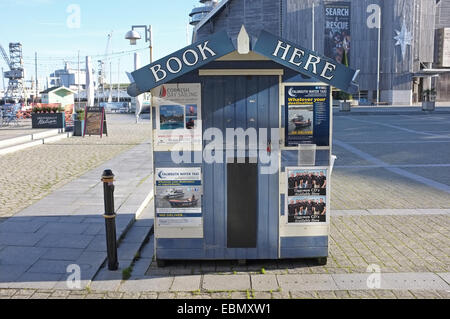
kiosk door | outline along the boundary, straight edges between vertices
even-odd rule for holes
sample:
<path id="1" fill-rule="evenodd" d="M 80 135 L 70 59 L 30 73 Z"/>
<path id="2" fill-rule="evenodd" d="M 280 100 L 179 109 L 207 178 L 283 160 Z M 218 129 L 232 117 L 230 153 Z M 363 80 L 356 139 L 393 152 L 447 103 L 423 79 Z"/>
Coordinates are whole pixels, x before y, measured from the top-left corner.
<path id="1" fill-rule="evenodd" d="M 257 248 L 257 233 L 258 211 L 258 165 L 250 163 L 250 159 L 247 157 L 245 163 L 231 163 L 227 165 L 227 248 Z"/>
<path id="2" fill-rule="evenodd" d="M 277 170 L 270 174 L 263 173 L 265 164 L 261 162 L 260 152 L 266 152 L 271 141 L 271 129 L 279 129 L 279 76 L 213 76 L 203 78 L 203 95 L 204 105 L 203 125 L 204 131 L 214 127 L 222 132 L 224 145 L 223 163 L 204 164 L 204 191 L 205 195 L 204 212 L 204 226 L 206 246 L 215 252 L 210 257 L 230 259 L 278 259 L 279 189 L 279 175 Z M 245 131 L 253 129 L 259 139 L 264 139 L 262 150 L 257 149 L 258 159 L 248 149 L 257 145 L 250 145 L 248 136 L 244 152 L 237 153 L 237 140 L 235 140 L 235 149 L 231 150 L 231 154 L 235 154 L 234 158 L 230 158 L 230 150 L 226 150 L 227 133 L 241 129 Z M 267 133 L 260 136 L 260 129 Z M 278 157 L 273 165 L 278 166 Z"/>

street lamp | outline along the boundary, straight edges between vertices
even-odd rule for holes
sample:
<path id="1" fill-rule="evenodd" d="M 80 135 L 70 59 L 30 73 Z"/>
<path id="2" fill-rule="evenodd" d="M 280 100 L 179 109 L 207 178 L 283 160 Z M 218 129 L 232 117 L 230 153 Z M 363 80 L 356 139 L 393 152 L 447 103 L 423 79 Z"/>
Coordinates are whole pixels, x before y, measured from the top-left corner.
<path id="1" fill-rule="evenodd" d="M 125 38 L 125 39 L 130 41 L 130 45 L 136 45 L 138 40 L 142 39 L 141 34 L 135 30 L 138 29 L 143 29 L 145 34 L 145 42 L 149 42 L 150 56 L 150 63 L 154 62 L 153 61 L 153 57 L 152 34 L 152 27 L 151 25 L 147 27 L 146 25 L 133 25 L 131 30 L 126 33 Z M 152 120 L 153 96 L 151 96 L 150 117 L 151 122 Z M 139 111 L 136 107 L 136 123 L 138 123 L 141 109 Z"/>
<path id="2" fill-rule="evenodd" d="M 150 63 L 154 62 L 153 61 L 153 57 L 152 36 L 152 27 L 151 25 L 147 27 L 146 25 L 134 25 L 130 31 L 126 33 L 125 38 L 125 39 L 130 41 L 130 45 L 136 45 L 138 40 L 142 39 L 141 34 L 138 32 L 134 30 L 139 29 L 144 29 L 145 35 L 145 42 L 149 42 L 150 54 Z"/>

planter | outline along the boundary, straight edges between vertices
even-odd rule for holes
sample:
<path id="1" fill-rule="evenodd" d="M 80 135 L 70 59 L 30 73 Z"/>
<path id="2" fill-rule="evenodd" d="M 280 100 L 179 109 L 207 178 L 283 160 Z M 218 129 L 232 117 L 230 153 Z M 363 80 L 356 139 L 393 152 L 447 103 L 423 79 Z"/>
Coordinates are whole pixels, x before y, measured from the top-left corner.
<path id="1" fill-rule="evenodd" d="M 339 108 L 340 106 L 340 112 L 350 112 L 351 110 L 351 103 L 349 102 L 341 102 Z"/>
<path id="2" fill-rule="evenodd" d="M 32 116 L 32 128 L 35 129 L 64 129 L 65 127 L 65 113 L 56 113 L 52 114 L 48 113 L 41 114 L 33 113 Z"/>
<path id="3" fill-rule="evenodd" d="M 85 121 L 84 120 L 80 121 L 81 120 L 75 120 L 74 123 L 74 136 L 83 136 L 84 132 L 84 125 Z"/>
<path id="4" fill-rule="evenodd" d="M 425 111 L 435 111 L 435 102 L 433 101 L 423 101 L 422 104 L 422 110 Z"/>

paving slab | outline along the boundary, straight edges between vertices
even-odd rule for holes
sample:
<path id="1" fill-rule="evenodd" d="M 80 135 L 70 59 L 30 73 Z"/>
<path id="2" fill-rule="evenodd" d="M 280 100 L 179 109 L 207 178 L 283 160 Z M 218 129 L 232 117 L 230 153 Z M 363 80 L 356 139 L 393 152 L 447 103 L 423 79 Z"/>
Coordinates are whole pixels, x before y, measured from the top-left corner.
<path id="1" fill-rule="evenodd" d="M 34 264 L 42 255 L 46 253 L 47 249 L 43 248 L 29 247 L 9 246 L 0 251 L 0 265 L 15 265 L 30 266 Z"/>
<path id="2" fill-rule="evenodd" d="M 303 274 L 299 275 L 293 274 L 287 275 L 277 275 L 278 281 L 282 290 L 287 291 L 305 291 L 338 290 L 335 282 L 332 276 L 327 274 L 321 274 L 317 275 L 313 274 Z"/>
<path id="3" fill-rule="evenodd" d="M 450 290 L 450 285 L 439 276 L 433 273 L 401 273 L 399 274 L 381 274 L 381 289 L 392 290 Z"/>
<path id="4" fill-rule="evenodd" d="M 136 276 L 145 276 L 152 262 L 152 258 L 143 258 L 141 255 L 141 258 L 136 261 L 133 268 L 133 275 Z"/>
<path id="5" fill-rule="evenodd" d="M 82 249 L 77 249 L 57 248 L 49 248 L 46 253 L 42 255 L 40 259 L 45 260 L 51 260 L 70 261 L 74 261 L 78 259 L 80 257 L 84 250 Z"/>
<path id="6" fill-rule="evenodd" d="M 9 288 L 16 288 L 39 289 L 54 289 L 56 285 L 64 276 L 60 274 L 36 273 L 27 273 L 22 274 L 15 282 L 8 283 Z"/>
<path id="7" fill-rule="evenodd" d="M 2 233 L 4 232 L 0 233 L 0 244 L 3 246 L 22 246 L 26 247 L 27 246 L 32 247 L 34 246 L 46 236 L 46 234 L 44 233 L 28 233 L 28 232 L 21 234 L 23 233 Z"/>
<path id="8" fill-rule="evenodd" d="M 276 275 L 271 275 L 268 274 L 264 275 L 251 275 L 251 279 L 252 289 L 256 291 L 275 291 L 279 289 L 279 286 Z"/>
<path id="9" fill-rule="evenodd" d="M 437 275 L 443 279 L 446 283 L 450 285 L 450 273 L 438 273 Z"/>
<path id="10" fill-rule="evenodd" d="M 15 281 L 18 278 L 23 274 L 24 274 L 29 267 L 28 265 L 22 265 L 24 266 L 16 265 L 6 265 L 0 264 L 0 288 L 6 288 L 9 286 L 7 283 Z"/>
<path id="11" fill-rule="evenodd" d="M 182 292 L 190 292 L 197 291 L 200 289 L 201 281 L 201 276 L 199 275 L 193 275 L 189 276 L 175 276 L 174 279 L 172 286 L 169 291 Z"/>
<path id="12" fill-rule="evenodd" d="M 251 289 L 250 275 L 204 275 L 203 281 L 202 288 L 208 291 L 222 291 L 247 290 Z"/>
<path id="13" fill-rule="evenodd" d="M 88 225 L 77 223 L 64 222 L 60 222 L 56 223 L 48 223 L 44 226 L 40 228 L 38 233 L 51 234 L 60 234 L 75 235 L 79 235 L 85 232 L 88 227 Z"/>
<path id="14" fill-rule="evenodd" d="M 442 278 L 435 274 L 431 273 L 381 273 L 376 279 L 376 281 L 371 281 L 369 277 L 375 274 L 338 274 L 332 275 L 339 289 L 344 290 L 365 290 L 373 288 L 373 289 L 394 290 L 434 290 L 432 289 L 441 290 L 450 289 L 449 284 L 445 282 Z M 371 277 L 372 280 L 375 277 Z M 378 285 L 375 284 L 377 281 Z"/>
<path id="15" fill-rule="evenodd" d="M 122 271 L 108 271 L 107 268 L 103 268 L 97 275 L 95 279 L 91 282 L 89 287 L 93 291 L 107 291 L 112 292 L 117 291 L 122 282 Z"/>
<path id="16" fill-rule="evenodd" d="M 133 277 L 129 280 L 125 282 L 119 287 L 118 291 L 125 292 L 165 292 L 169 291 L 170 287 L 171 287 L 175 277 L 167 276 L 165 277 Z"/>
<path id="17" fill-rule="evenodd" d="M 48 234 L 36 245 L 37 247 L 54 248 L 73 248 L 86 249 L 93 240 L 95 236 L 87 235 L 80 235 Z"/>
<path id="18" fill-rule="evenodd" d="M 20 222 L 18 221 L 8 220 L 0 224 L 0 234 L 11 233 L 34 233 L 40 228 L 46 224 L 45 222 L 42 222 L 38 220 L 33 220 Z"/>

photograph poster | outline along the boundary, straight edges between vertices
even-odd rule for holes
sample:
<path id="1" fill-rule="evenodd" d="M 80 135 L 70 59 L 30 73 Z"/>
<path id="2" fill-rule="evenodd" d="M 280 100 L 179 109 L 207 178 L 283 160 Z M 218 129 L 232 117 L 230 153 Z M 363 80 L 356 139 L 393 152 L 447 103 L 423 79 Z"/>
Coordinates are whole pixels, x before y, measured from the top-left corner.
<path id="1" fill-rule="evenodd" d="M 331 58 L 342 64 L 349 65 L 350 61 L 351 37 L 351 2 L 328 2 L 324 4 L 325 10 L 325 45 L 324 52 L 326 56 Z"/>
<path id="2" fill-rule="evenodd" d="M 201 168 L 157 168 L 156 173 L 155 201 L 156 207 L 157 225 L 161 227 L 197 227 L 202 226 L 202 197 L 203 193 Z"/>
<path id="3" fill-rule="evenodd" d="M 201 147 L 202 143 L 201 108 L 201 84 L 165 84 L 159 88 L 159 98 L 156 99 L 157 113 L 157 119 L 156 123 L 157 129 L 157 134 L 156 141 L 158 146 L 171 146 L 179 144 L 193 144 Z"/>
<path id="4" fill-rule="evenodd" d="M 314 168 L 316 169 L 286 168 L 287 182 L 287 212 L 289 224 L 308 223 L 326 223 L 328 214 L 327 197 L 327 192 L 328 172 L 326 168 L 322 169 Z"/>

